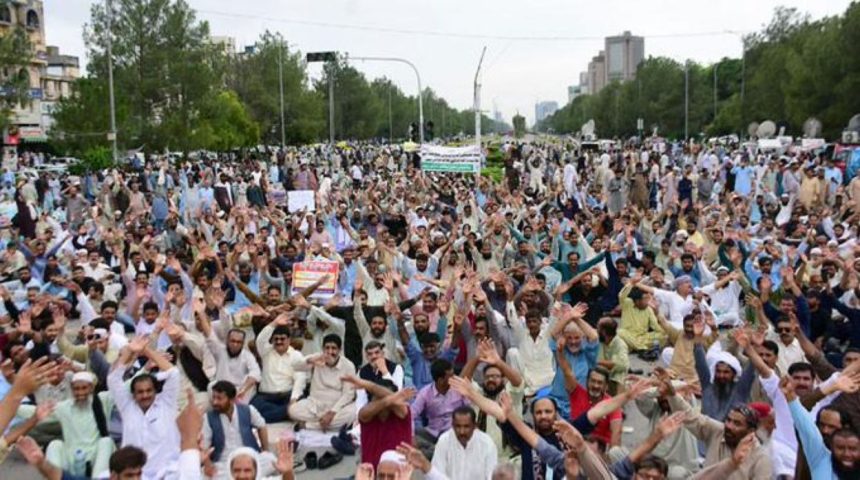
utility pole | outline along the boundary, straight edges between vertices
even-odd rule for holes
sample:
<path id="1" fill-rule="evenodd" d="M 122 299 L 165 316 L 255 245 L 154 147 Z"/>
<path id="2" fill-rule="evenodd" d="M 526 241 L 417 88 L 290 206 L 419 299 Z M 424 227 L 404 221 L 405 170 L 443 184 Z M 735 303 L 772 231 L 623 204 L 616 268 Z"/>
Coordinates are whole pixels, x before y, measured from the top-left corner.
<path id="1" fill-rule="evenodd" d="M 110 115 L 110 131 L 107 138 L 112 142 L 112 157 L 115 163 L 118 159 L 117 135 L 116 122 L 115 101 L 113 72 L 112 49 L 112 21 L 113 13 L 111 0 L 106 0 L 107 18 L 107 43 L 106 48 L 107 52 L 108 72 L 109 101 Z"/>
<path id="2" fill-rule="evenodd" d="M 714 100 L 714 119 L 716 119 L 718 111 L 718 70 L 719 62 L 715 63 L 713 68 L 714 70 L 714 84 L 713 88 L 714 92 L 713 94 Z"/>
<path id="3" fill-rule="evenodd" d="M 279 37 L 278 48 L 278 59 L 279 81 L 280 103 L 280 122 L 281 144 L 282 150 L 285 146 L 285 122 L 284 99 L 283 70 L 283 39 L 279 32 L 278 37 Z"/>
<path id="4" fill-rule="evenodd" d="M 479 150 L 479 152 L 482 151 L 481 132 L 481 107 L 480 92 L 481 86 L 479 80 L 481 66 L 487 49 L 484 45 L 479 61 L 474 80 L 474 101 L 475 123 L 475 130 L 476 144 Z"/>
<path id="5" fill-rule="evenodd" d="M 685 63 L 685 98 L 684 117 L 684 121 L 685 143 L 689 140 L 689 78 L 689 59 Z"/>
<path id="6" fill-rule="evenodd" d="M 388 89 L 388 109 L 389 131 L 389 144 L 391 144 L 393 139 L 393 134 L 392 111 L 392 104 L 391 93 L 393 86 L 389 80 Z"/>

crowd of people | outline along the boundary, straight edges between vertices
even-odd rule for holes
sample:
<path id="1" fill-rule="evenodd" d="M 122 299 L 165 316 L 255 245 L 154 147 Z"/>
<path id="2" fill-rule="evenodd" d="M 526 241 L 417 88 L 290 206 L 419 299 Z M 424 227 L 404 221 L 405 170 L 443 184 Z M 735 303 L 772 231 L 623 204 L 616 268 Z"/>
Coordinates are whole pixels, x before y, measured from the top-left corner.
<path id="1" fill-rule="evenodd" d="M 860 292 L 857 229 L 860 206 L 860 179 L 847 177 L 831 160 L 804 151 L 769 156 L 735 145 L 638 144 L 605 151 L 583 151 L 578 143 L 559 137 L 527 143 L 507 141 L 499 145 L 505 162 L 503 178 L 423 171 L 419 157 L 397 146 L 357 143 L 181 161 L 155 157 L 79 177 L 43 172 L 38 178 L 4 173 L 2 180 L 18 209 L 8 228 L 0 229 L 0 352 L 0 456 L 23 457 L 48 479 L 292 479 L 304 472 L 354 461 L 356 479 L 536 479 L 860 479 Z M 335 265 L 335 271 L 309 285 L 292 274 L 309 261 Z M 312 191 L 312 202 L 290 212 L 284 191 Z"/>

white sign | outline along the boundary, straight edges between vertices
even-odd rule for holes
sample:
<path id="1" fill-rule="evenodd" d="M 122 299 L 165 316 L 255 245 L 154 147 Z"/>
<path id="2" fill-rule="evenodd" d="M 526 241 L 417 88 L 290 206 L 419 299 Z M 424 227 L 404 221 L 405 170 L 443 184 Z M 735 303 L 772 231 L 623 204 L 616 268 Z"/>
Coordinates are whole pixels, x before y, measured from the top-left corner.
<path id="1" fill-rule="evenodd" d="M 807 151 L 822 148 L 826 145 L 825 139 L 821 138 L 803 138 L 802 141 L 802 149 Z"/>
<path id="2" fill-rule="evenodd" d="M 291 191 L 287 192 L 287 201 L 288 211 L 292 213 L 300 211 L 305 207 L 307 212 L 315 211 L 315 191 L 311 190 L 300 190 L 296 191 Z"/>
<path id="3" fill-rule="evenodd" d="M 422 144 L 420 149 L 421 163 L 421 169 L 425 171 L 451 172 L 466 173 L 479 173 L 482 160 L 482 153 L 477 145 L 473 145 L 462 147 L 448 147 Z"/>

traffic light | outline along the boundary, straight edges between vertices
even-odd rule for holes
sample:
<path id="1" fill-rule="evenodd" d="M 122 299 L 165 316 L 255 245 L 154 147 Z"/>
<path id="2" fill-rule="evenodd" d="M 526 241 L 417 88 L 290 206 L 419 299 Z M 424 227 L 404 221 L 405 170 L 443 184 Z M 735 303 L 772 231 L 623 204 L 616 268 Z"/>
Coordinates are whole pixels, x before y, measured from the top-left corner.
<path id="1" fill-rule="evenodd" d="M 328 62 L 336 60 L 336 52 L 328 51 L 326 52 L 310 52 L 306 54 L 306 59 L 307 63 L 322 62 Z"/>
<path id="2" fill-rule="evenodd" d="M 409 127 L 409 136 L 411 141 L 414 142 L 418 142 L 419 140 L 419 127 L 417 123 L 416 122 L 412 122 Z"/>
<path id="3" fill-rule="evenodd" d="M 425 122 L 425 140 L 432 140 L 434 137 L 434 124 L 432 120 L 429 120 Z"/>

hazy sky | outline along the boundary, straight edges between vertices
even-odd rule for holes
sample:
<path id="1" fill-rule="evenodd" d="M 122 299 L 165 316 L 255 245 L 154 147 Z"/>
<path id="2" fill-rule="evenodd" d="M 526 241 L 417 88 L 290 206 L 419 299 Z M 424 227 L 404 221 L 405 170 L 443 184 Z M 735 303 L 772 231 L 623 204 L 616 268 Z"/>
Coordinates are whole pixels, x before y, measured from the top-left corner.
<path id="1" fill-rule="evenodd" d="M 706 33 L 730 31 L 752 32 L 769 22 L 777 5 L 796 7 L 816 18 L 842 13 L 851 1 L 847 0 L 656 0 L 648 2 L 628 0 L 569 1 L 475 0 L 249 0 L 238 2 L 223 0 L 186 0 L 210 26 L 213 35 L 234 36 L 239 48 L 252 42 L 266 29 L 282 32 L 290 45 L 302 51 L 335 50 L 357 56 L 403 57 L 412 61 L 420 71 L 424 86 L 429 86 L 458 108 L 469 108 L 472 104 L 474 74 L 483 45 L 488 47 L 482 75 L 482 109 L 491 115 L 495 104 L 507 121 L 519 110 L 532 123 L 536 100 L 557 100 L 561 106 L 567 102 L 567 86 L 576 84 L 591 57 L 604 47 L 602 38 L 628 30 L 645 37 L 645 56 L 666 56 L 682 61 L 686 58 L 708 63 L 725 56 L 740 57 L 741 41 L 737 34 L 701 35 Z M 48 44 L 59 45 L 63 53 L 78 55 L 86 63 L 82 31 L 94 0 L 45 0 L 45 21 Z M 405 91 L 412 93 L 418 90 L 413 72 L 405 65 L 388 63 L 352 62 L 369 77 L 389 76 Z M 319 76 L 319 65 L 310 66 L 311 77 Z"/>

